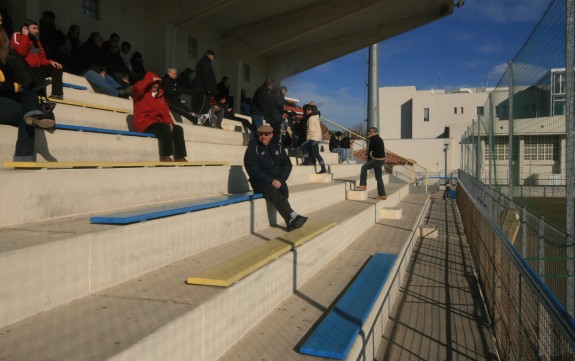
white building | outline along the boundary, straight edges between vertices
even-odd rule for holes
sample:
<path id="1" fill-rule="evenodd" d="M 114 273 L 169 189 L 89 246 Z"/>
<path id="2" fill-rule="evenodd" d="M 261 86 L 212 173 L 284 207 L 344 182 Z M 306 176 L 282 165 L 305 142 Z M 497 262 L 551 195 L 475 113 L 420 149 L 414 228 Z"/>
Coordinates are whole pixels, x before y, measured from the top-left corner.
<path id="1" fill-rule="evenodd" d="M 380 88 L 380 132 L 385 142 L 386 148 L 394 152 L 417 161 L 418 165 L 424 167 L 430 172 L 444 171 L 445 165 L 444 145 L 448 144 L 447 161 L 448 170 L 459 169 L 461 153 L 459 143 L 464 132 L 479 115 L 483 114 L 489 93 L 489 89 L 466 88 L 446 91 L 442 90 L 430 90 L 418 91 L 413 85 L 403 87 L 386 87 Z"/>

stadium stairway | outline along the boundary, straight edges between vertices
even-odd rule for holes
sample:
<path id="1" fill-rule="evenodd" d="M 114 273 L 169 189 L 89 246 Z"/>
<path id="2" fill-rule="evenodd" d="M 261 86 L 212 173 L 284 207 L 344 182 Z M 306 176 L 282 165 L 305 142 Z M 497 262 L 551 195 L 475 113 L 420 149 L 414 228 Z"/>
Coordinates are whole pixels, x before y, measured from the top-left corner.
<path id="1" fill-rule="evenodd" d="M 270 360 L 317 359 L 294 352 L 296 345 L 347 284 L 368 257 L 375 252 L 395 252 L 409 259 L 409 246 L 427 206 L 427 195 L 409 195 L 409 185 L 385 179 L 388 200 L 348 200 L 349 180 L 357 177 L 360 165 L 330 164 L 328 175 L 316 175 L 314 167 L 295 165 L 289 180 L 291 204 L 296 211 L 310 217 L 307 226 L 289 233 L 306 239 L 301 245 L 262 265 L 229 288 L 186 284 L 187 277 L 242 254 L 270 241 L 287 237 L 283 219 L 261 198 L 128 225 L 91 224 L 90 217 L 123 210 L 137 211 L 148 207 L 251 191 L 242 164 L 246 135 L 239 130 L 221 130 L 184 124 L 188 145 L 197 161 L 225 161 L 227 165 L 158 168 L 152 167 L 73 169 L 0 169 L 0 184 L 5 191 L 0 212 L 0 360 L 224 360 L 252 339 L 264 348 L 266 340 L 253 335 L 268 332 L 265 325 L 278 314 L 278 307 L 311 288 L 317 293 L 311 301 L 322 304 L 302 323 L 292 323 L 299 331 L 287 338 L 280 348 L 287 353 L 265 356 Z M 39 130 L 39 149 L 44 149 L 60 162 L 113 161 L 128 162 L 157 160 L 157 141 L 152 138 L 133 139 L 129 136 L 92 133 L 56 130 L 52 133 Z M 60 104 L 56 108 L 59 123 L 130 131 L 130 113 Z M 65 88 L 65 99 L 72 92 L 89 98 L 74 99 L 79 102 L 91 100 L 95 106 L 112 104 L 112 100 L 76 92 L 91 93 L 89 85 L 67 74 L 64 81 L 88 87 L 87 91 Z M 0 160 L 11 161 L 15 138 L 8 127 L 2 127 L 0 139 Z M 399 208 L 403 211 L 401 219 L 385 219 L 386 210 Z M 394 235 L 395 250 L 387 249 L 385 234 Z M 375 196 L 375 182 L 369 178 L 369 196 Z M 398 276 L 385 289 L 397 287 Z"/>

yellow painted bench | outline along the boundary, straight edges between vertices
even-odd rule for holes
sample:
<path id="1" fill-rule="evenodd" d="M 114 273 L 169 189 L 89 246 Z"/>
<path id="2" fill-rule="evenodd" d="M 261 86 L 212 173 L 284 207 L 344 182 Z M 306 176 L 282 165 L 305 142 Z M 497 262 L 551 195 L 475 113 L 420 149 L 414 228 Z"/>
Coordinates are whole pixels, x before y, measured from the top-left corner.
<path id="1" fill-rule="evenodd" d="M 237 282 L 243 278 L 286 253 L 310 240 L 320 234 L 335 226 L 338 223 L 334 221 L 310 220 L 303 227 L 287 233 L 280 237 L 275 238 L 219 263 L 197 274 L 191 276 L 187 278 L 186 283 L 191 284 L 227 287 Z"/>
<path id="2" fill-rule="evenodd" d="M 58 99 L 52 98 L 48 98 L 51 102 L 63 104 L 76 106 L 88 108 L 95 109 L 110 111 L 121 113 L 125 113 L 127 114 L 133 112 L 130 110 L 119 108 L 110 107 L 102 106 L 94 104 L 85 103 L 74 101 Z"/>
<path id="3" fill-rule="evenodd" d="M 182 166 L 186 167 L 197 166 L 220 166 L 227 165 L 227 162 L 219 161 L 193 161 L 189 162 L 3 162 L 3 168 L 26 169 L 60 169 L 83 168 L 126 168 L 149 167 L 169 167 Z"/>

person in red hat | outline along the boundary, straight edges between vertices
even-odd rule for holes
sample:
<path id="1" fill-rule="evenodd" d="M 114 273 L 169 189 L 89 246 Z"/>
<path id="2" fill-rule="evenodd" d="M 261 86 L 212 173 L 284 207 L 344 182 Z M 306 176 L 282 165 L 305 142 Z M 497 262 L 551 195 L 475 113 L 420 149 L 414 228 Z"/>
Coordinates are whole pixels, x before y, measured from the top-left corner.
<path id="1" fill-rule="evenodd" d="M 132 89 L 132 96 L 134 103 L 134 114 L 133 121 L 134 129 L 139 132 L 155 134 L 158 138 L 160 157 L 160 161 L 165 162 L 186 162 L 187 153 L 186 148 L 183 129 L 181 126 L 174 124 L 170 114 L 168 105 L 164 97 L 164 93 L 160 86 L 161 78 L 156 74 L 152 72 L 147 72 L 143 79 L 135 84 Z"/>

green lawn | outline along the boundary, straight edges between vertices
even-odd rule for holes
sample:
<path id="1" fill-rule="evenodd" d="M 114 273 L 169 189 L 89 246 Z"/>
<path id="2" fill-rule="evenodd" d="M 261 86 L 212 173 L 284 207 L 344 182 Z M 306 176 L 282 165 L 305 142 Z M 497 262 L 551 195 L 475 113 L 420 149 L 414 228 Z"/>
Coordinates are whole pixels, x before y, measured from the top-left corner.
<path id="1" fill-rule="evenodd" d="M 527 210 L 538 216 L 544 216 L 546 221 L 562 230 L 566 229 L 566 198 L 514 198 L 513 201 L 519 205 L 527 207 Z"/>

